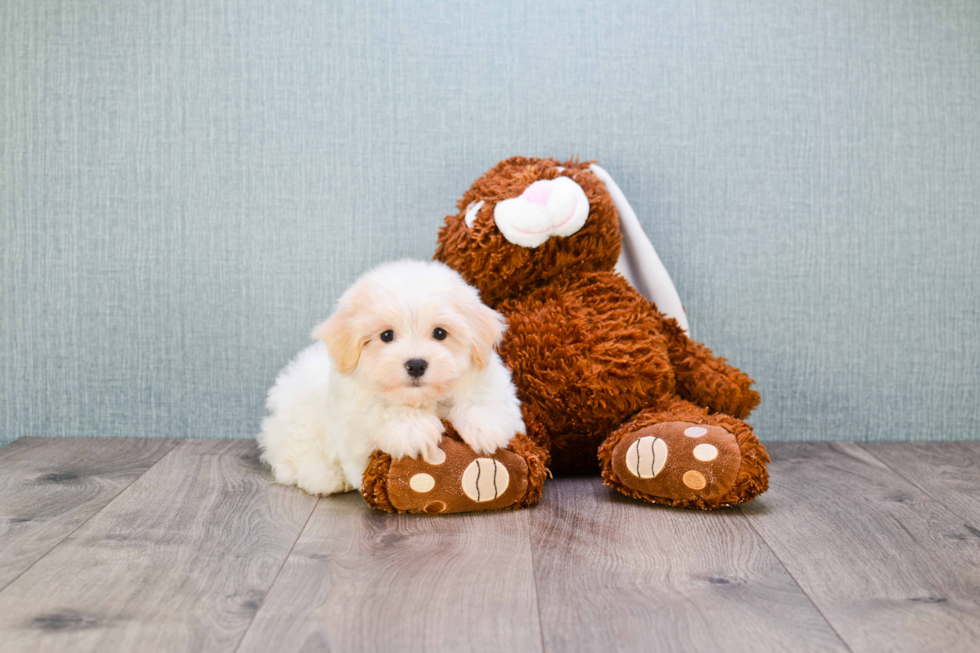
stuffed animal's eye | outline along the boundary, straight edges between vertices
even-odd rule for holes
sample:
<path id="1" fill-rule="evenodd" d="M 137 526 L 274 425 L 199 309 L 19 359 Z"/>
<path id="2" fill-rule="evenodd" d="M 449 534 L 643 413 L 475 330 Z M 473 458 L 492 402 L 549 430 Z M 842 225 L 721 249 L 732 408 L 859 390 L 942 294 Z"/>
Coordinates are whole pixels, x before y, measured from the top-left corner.
<path id="1" fill-rule="evenodd" d="M 395 335 L 393 330 L 386 330 L 380 334 L 380 339 L 384 342 L 388 343 L 393 341 Z"/>
<path id="2" fill-rule="evenodd" d="M 436 327 L 433 332 L 433 337 L 437 340 L 443 340 L 447 337 L 447 333 L 444 329 Z"/>

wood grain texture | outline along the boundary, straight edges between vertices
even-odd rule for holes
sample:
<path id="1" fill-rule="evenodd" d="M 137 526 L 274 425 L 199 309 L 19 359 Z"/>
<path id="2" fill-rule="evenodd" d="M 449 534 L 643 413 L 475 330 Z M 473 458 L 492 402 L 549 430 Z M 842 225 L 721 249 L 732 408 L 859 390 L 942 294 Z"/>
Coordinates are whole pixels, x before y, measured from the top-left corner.
<path id="1" fill-rule="evenodd" d="M 0 629 L 5 653 L 20 651 L 234 651 L 317 501 L 297 489 L 273 485 L 266 469 L 259 463 L 254 441 L 183 441 L 116 499 L 0 593 Z"/>
<path id="2" fill-rule="evenodd" d="M 421 515 L 391 515 L 370 510 L 359 495 L 349 494 L 322 498 L 243 642 L 240 652 L 331 650 L 335 651 L 541 651 L 541 643 L 529 541 L 527 511 L 464 514 L 436 517 Z"/>
<path id="3" fill-rule="evenodd" d="M 749 503 L 740 509 L 854 652 L 901 651 L 975 651 L 980 637 L 980 538 L 975 529 L 854 443 L 775 443 L 770 447 L 772 484 L 764 502 Z"/>
<path id="4" fill-rule="evenodd" d="M 114 439 L 60 438 L 23 438 L 0 450 L 0 590 L 48 552 L 70 533 L 105 506 L 177 444 L 177 440 L 122 438 Z"/>
<path id="5" fill-rule="evenodd" d="M 980 536 L 980 442 L 973 441 L 943 443 L 933 442 L 903 443 L 865 443 L 860 446 L 963 519 L 967 520 L 971 528 Z"/>
<path id="6" fill-rule="evenodd" d="M 643 650 L 780 652 L 785 651 L 841 651 L 846 650 L 824 619 L 742 516 L 734 510 L 703 512 L 646 505 L 621 496 L 592 478 L 556 480 L 547 486 L 545 500 L 531 516 L 535 570 L 545 647 L 549 651 L 634 651 Z"/>
<path id="7" fill-rule="evenodd" d="M 980 638 L 979 442 L 879 445 L 774 443 L 771 492 L 740 509 L 707 513 L 643 505 L 611 492 L 595 478 L 554 480 L 539 505 L 531 510 L 436 517 L 376 513 L 355 494 L 320 499 L 273 484 L 251 441 L 65 440 L 44 438 L 20 441 L 0 451 L 0 561 L 19 554 L 28 564 L 0 593 L 0 651 L 359 651 L 590 651 L 594 650 L 831 651 L 974 651 Z M 34 559 L 23 557 L 27 542 L 36 544 Z"/>

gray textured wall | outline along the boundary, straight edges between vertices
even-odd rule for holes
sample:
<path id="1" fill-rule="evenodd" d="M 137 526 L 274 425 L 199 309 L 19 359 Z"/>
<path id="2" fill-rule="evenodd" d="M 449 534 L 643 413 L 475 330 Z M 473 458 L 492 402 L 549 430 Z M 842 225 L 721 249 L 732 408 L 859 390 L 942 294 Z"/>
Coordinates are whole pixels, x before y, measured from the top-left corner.
<path id="1" fill-rule="evenodd" d="M 370 264 L 401 256 L 430 257 L 438 225 L 470 182 L 499 159 L 514 154 L 594 157 L 617 178 L 673 274 L 692 319 L 693 333 L 757 378 L 765 400 L 753 419 L 763 439 L 957 439 L 980 434 L 980 4 L 974 1 L 810 0 L 571 3 L 346 2 L 243 0 L 98 1 L 3 0 L 0 10 L 0 444 L 24 435 L 249 437 L 257 430 L 267 386 L 343 288 Z"/>

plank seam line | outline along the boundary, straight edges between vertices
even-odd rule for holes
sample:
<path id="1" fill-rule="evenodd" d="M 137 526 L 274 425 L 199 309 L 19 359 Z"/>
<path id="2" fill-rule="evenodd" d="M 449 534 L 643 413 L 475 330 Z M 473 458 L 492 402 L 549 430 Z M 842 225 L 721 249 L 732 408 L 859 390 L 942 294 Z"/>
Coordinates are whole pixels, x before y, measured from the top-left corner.
<path id="1" fill-rule="evenodd" d="M 305 530 L 322 497 L 318 496 L 307 518 L 286 555 L 272 580 L 266 589 L 263 598 L 262 603 L 256 611 L 243 633 L 236 646 L 233 653 L 237 653 L 255 620 L 266 603 L 266 599 L 277 581 L 297 544 Z"/>
<path id="2" fill-rule="evenodd" d="M 525 510 L 526 521 L 527 525 L 527 536 L 529 548 L 529 554 L 532 568 L 531 572 L 532 576 L 535 595 L 535 603 L 538 620 L 539 638 L 542 653 L 546 653 L 546 649 L 544 633 L 544 624 L 541 611 L 540 598 L 537 579 L 537 562 L 535 558 L 535 549 L 532 534 L 532 519 L 529 510 Z"/>
<path id="3" fill-rule="evenodd" d="M 737 506 L 741 517 L 749 526 L 756 535 L 769 550 L 780 565 L 794 582 L 803 595 L 817 611 L 827 624 L 846 650 L 853 652 L 853 650 L 816 602 L 806 591 L 797 579 L 764 537 L 756 528 L 752 522 L 742 510 L 741 506 Z"/>
<path id="4" fill-rule="evenodd" d="M 885 460 L 879 457 L 860 443 L 852 443 L 879 462 L 895 474 L 934 501 L 955 518 L 970 526 L 973 520 L 963 516 L 948 506 L 943 500 L 936 496 L 926 488 L 920 485 L 914 480 L 908 477 L 891 465 Z"/>
<path id="5" fill-rule="evenodd" d="M 36 565 L 40 561 L 61 545 L 72 535 L 80 529 L 126 492 L 149 471 L 179 448 L 186 440 L 175 441 L 170 449 L 162 456 L 137 476 L 129 483 L 113 496 L 102 506 L 68 533 L 60 539 L 49 549 L 36 559 L 27 567 L 8 582 L 0 588 L 0 592 L 4 591 Z"/>

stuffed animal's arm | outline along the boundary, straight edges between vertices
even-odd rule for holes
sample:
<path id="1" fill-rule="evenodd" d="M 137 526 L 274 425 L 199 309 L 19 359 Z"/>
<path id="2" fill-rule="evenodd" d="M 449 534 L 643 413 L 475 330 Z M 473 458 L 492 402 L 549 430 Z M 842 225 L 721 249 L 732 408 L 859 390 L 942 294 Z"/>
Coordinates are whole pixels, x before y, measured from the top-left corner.
<path id="1" fill-rule="evenodd" d="M 760 403 L 759 393 L 751 388 L 754 381 L 742 371 L 728 364 L 724 358 L 716 356 L 705 346 L 690 339 L 675 320 L 661 315 L 662 327 L 668 342 L 668 353 L 675 372 L 678 393 L 681 397 L 717 412 L 743 419 Z"/>

